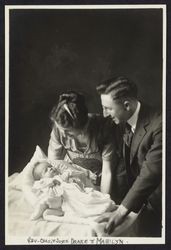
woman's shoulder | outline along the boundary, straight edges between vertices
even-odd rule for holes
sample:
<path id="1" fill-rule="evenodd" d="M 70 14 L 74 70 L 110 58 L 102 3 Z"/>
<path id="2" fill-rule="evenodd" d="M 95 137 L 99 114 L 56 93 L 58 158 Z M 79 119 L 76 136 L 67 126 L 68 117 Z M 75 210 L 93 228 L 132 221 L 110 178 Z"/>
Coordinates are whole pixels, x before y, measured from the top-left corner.
<path id="1" fill-rule="evenodd" d="M 97 129 L 101 129 L 104 128 L 102 129 L 109 127 L 107 128 L 115 129 L 116 127 L 115 123 L 114 123 L 110 117 L 104 117 L 103 115 L 96 113 L 90 113 L 88 114 L 89 120 L 89 125 L 95 126 L 95 125 L 99 126 L 95 128 Z"/>
<path id="2" fill-rule="evenodd" d="M 111 140 L 111 138 L 115 137 L 116 131 L 116 126 L 114 122 L 113 122 L 111 118 L 107 117 L 106 118 L 99 114 L 89 114 L 89 124 L 88 129 L 91 137 L 92 136 L 98 138 L 98 140 L 104 143 Z"/>

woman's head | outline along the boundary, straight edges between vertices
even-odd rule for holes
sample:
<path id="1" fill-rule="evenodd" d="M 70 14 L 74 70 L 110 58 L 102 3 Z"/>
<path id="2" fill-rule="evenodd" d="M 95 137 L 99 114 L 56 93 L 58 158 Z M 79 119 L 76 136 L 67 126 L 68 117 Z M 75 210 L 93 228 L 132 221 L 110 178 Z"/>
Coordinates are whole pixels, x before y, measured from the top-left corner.
<path id="1" fill-rule="evenodd" d="M 85 103 L 85 99 L 83 95 L 74 91 L 69 91 L 60 95 L 59 99 L 58 104 L 54 106 L 51 112 L 50 119 L 60 127 L 64 129 L 65 130 L 82 130 L 87 122 L 88 116 L 88 111 Z"/>

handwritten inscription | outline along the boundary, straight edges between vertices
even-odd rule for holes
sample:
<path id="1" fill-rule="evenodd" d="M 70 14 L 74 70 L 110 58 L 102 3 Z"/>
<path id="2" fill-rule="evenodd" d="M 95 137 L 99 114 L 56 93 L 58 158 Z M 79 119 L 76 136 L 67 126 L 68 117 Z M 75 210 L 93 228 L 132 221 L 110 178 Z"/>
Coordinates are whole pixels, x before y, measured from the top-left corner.
<path id="1" fill-rule="evenodd" d="M 43 245 L 51 244 L 56 245 L 54 244 L 63 245 L 70 245 L 68 244 L 75 245 L 89 245 L 93 244 L 102 245 L 107 245 L 112 244 L 110 245 L 128 244 L 128 242 L 127 241 L 123 239 L 107 238 L 100 237 L 86 238 L 75 238 L 63 239 L 52 237 L 43 237 L 39 238 L 35 237 L 28 237 L 27 239 L 27 243 L 30 244 L 34 245 L 35 244 L 45 244 Z"/>

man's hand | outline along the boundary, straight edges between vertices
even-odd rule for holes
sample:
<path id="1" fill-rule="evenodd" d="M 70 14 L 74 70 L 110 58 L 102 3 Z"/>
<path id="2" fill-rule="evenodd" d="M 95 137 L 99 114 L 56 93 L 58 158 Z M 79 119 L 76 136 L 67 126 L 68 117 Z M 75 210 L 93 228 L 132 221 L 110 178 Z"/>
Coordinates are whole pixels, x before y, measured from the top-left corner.
<path id="1" fill-rule="evenodd" d="M 126 208 L 122 205 L 120 205 L 115 211 L 111 212 L 104 213 L 103 215 L 98 218 L 97 218 L 96 222 L 100 223 L 105 222 L 107 222 L 105 229 L 105 233 L 111 234 L 117 226 L 118 226 L 124 221 L 127 214 L 129 213 L 127 208 Z"/>

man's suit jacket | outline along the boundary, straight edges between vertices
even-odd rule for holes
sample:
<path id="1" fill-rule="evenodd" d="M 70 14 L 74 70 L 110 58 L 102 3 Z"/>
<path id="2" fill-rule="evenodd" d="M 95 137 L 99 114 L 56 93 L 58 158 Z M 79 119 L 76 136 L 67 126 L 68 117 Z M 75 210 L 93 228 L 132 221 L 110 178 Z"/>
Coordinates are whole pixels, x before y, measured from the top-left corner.
<path id="1" fill-rule="evenodd" d="M 135 180 L 122 202 L 124 206 L 132 211 L 137 212 L 141 208 L 144 203 L 149 202 L 155 211 L 161 216 L 161 197 L 162 165 L 162 120 L 161 113 L 156 111 L 148 106 L 141 104 L 141 106 L 138 118 L 136 129 L 133 138 L 131 146 L 130 159 L 130 164 L 131 170 Z"/>

